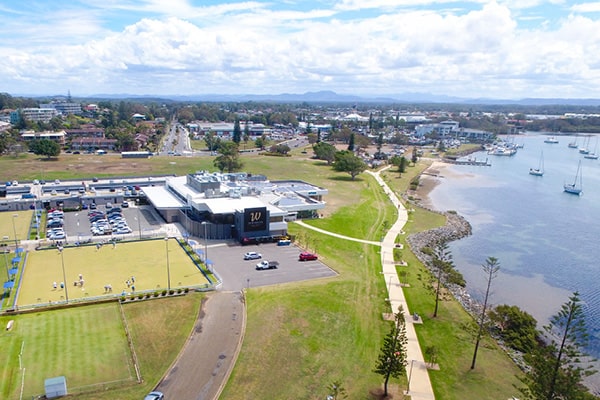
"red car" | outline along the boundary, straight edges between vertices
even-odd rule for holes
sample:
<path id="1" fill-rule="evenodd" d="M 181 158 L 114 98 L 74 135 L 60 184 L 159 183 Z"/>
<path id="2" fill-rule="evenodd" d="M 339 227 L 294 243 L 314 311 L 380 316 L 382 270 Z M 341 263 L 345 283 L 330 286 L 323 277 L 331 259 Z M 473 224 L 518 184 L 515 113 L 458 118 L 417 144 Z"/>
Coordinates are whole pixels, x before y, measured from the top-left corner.
<path id="1" fill-rule="evenodd" d="M 317 260 L 318 258 L 316 254 L 306 252 L 302 252 L 299 256 L 299 261 L 304 261 Z"/>

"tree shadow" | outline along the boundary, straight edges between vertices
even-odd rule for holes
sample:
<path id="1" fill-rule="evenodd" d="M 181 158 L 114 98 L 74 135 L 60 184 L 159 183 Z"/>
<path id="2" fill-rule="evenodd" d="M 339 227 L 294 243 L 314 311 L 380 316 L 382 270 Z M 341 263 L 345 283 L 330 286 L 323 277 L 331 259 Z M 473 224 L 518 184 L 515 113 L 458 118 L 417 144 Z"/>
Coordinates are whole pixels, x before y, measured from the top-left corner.
<path id="1" fill-rule="evenodd" d="M 347 182 L 360 182 L 364 181 L 363 179 L 358 176 L 353 180 L 351 176 L 345 176 L 341 175 L 339 176 L 335 176 L 327 178 L 329 180 Z"/>

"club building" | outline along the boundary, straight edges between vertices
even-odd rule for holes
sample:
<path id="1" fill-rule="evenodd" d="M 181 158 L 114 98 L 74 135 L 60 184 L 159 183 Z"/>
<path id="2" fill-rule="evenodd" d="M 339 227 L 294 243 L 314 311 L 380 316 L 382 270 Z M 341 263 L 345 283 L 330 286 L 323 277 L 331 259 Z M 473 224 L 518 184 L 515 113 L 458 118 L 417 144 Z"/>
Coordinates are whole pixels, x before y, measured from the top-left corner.
<path id="1" fill-rule="evenodd" d="M 292 180 L 271 182 L 263 175 L 254 175 L 246 173 L 210 173 L 202 171 L 184 176 L 167 178 L 164 185 L 143 187 L 143 191 L 147 199 L 167 223 L 179 223 L 193 236 L 212 239 L 236 239 L 243 243 L 247 242 L 264 241 L 287 234 L 287 222 L 297 219 L 318 217 L 318 210 L 323 209 L 326 204 L 322 199 L 328 190 L 302 181 Z"/>

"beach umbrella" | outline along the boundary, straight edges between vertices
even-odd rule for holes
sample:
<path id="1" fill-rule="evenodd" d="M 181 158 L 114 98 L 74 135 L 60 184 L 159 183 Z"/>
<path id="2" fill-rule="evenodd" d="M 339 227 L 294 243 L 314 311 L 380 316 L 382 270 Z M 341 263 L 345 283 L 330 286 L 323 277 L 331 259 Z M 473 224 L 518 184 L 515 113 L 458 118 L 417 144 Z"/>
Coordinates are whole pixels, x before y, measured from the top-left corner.
<path id="1" fill-rule="evenodd" d="M 15 264 L 20 262 L 21 261 L 21 257 L 15 257 L 13 258 L 12 259 L 12 263 Z"/>
<path id="2" fill-rule="evenodd" d="M 196 252 L 199 256 L 200 255 L 204 254 L 204 251 L 200 249 L 196 250 Z"/>
<path id="3" fill-rule="evenodd" d="M 16 275 L 18 272 L 18 268 L 10 268 L 12 269 L 8 269 L 10 270 L 8 271 L 10 275 Z"/>
<path id="4" fill-rule="evenodd" d="M 14 282 L 12 281 L 7 281 L 9 282 L 5 282 L 3 286 L 5 290 L 6 289 L 9 289 L 14 287 Z"/>
<path id="5" fill-rule="evenodd" d="M 23 248 L 18 248 L 14 251 L 17 253 L 21 253 L 25 251 L 25 249 Z"/>
<path id="6" fill-rule="evenodd" d="M 213 265 L 214 263 L 209 259 L 207 259 L 205 263 L 208 265 Z"/>

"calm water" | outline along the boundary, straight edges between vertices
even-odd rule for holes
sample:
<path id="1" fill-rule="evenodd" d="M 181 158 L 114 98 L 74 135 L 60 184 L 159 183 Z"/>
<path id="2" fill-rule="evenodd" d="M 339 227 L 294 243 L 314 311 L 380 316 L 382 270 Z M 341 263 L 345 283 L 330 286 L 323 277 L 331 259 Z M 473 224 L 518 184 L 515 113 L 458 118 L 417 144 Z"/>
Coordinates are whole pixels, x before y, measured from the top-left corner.
<path id="1" fill-rule="evenodd" d="M 515 138 L 515 142 L 525 144 L 513 157 L 488 156 L 485 152 L 473 154 L 478 159 L 490 158 L 492 167 L 453 166 L 430 195 L 435 208 L 443 210 L 456 210 L 473 225 L 473 235 L 450 245 L 456 266 L 467 279 L 469 294 L 481 300 L 485 290 L 486 278 L 481 268 L 488 256 L 499 258 L 501 269 L 498 276 L 492 283 L 491 303 L 516 305 L 533 315 L 540 324 L 546 324 L 549 317 L 557 313 L 560 307 L 575 290 L 585 303 L 585 311 L 593 337 L 589 352 L 600 357 L 600 251 L 597 243 L 600 232 L 600 161 L 585 159 L 577 150 L 566 147 L 573 137 L 558 137 L 559 144 L 547 144 L 542 141 L 547 137 L 538 134 Z M 577 196 L 563 192 L 563 184 L 574 180 L 579 159 L 582 163 L 583 183 L 583 195 Z M 537 168 L 542 150 L 544 155 L 545 173 L 542 178 L 528 175 L 529 167 Z M 589 147 L 593 150 L 596 138 L 592 138 Z"/>

